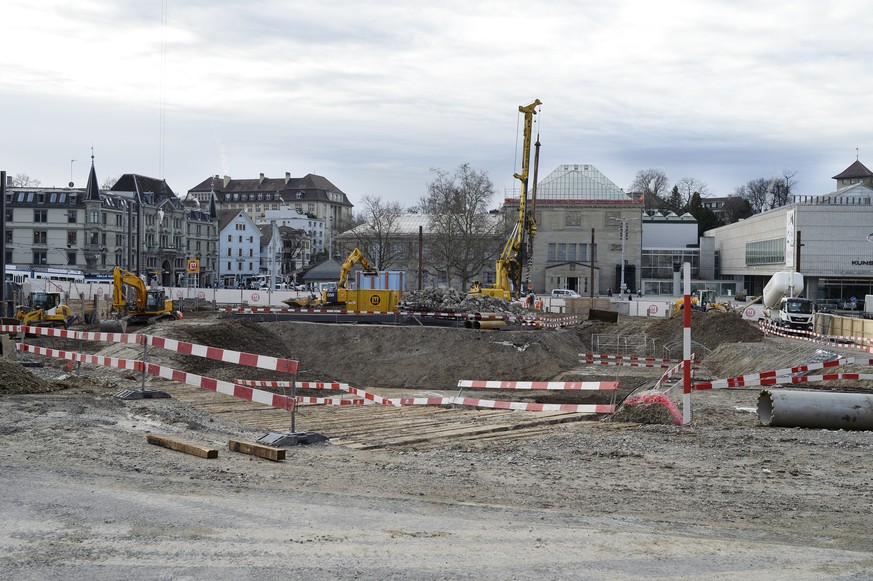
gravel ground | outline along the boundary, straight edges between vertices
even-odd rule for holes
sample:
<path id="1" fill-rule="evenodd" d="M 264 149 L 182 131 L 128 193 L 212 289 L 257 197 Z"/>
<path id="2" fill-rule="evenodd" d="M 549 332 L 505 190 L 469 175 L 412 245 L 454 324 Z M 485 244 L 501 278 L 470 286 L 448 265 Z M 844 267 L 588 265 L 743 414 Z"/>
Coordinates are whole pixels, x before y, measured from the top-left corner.
<path id="1" fill-rule="evenodd" d="M 872 546 L 873 480 L 866 465 L 873 449 L 871 433 L 762 427 L 753 412 L 758 390 L 694 393 L 694 423 L 688 427 L 602 422 L 561 424 L 542 437 L 471 444 L 448 440 L 441 449 L 354 450 L 331 444 L 291 448 L 285 461 L 276 463 L 226 451 L 228 438 L 255 440 L 264 433 L 173 400 L 121 401 L 112 394 L 138 385 L 131 373 L 99 373 L 57 384 L 58 367 L 29 370 L 0 360 L 0 485 L 3 491 L 0 576 L 12 579 L 115 579 L 134 575 L 146 579 L 391 579 L 666 578 L 867 579 L 873 576 Z M 158 433 L 219 449 L 218 459 L 206 460 L 147 444 L 145 435 Z M 748 343 L 718 345 L 712 355 L 712 367 L 733 365 L 754 350 Z M 339 375 L 360 373 L 355 365 L 313 338 Z M 401 344 L 379 344 L 397 357 L 428 346 L 425 336 L 412 344 L 404 332 Z M 572 343 L 570 351 L 584 347 L 585 332 L 554 334 Z M 470 341 L 500 342 L 509 336 L 496 333 Z M 551 353 L 551 338 L 536 339 L 548 347 L 531 353 Z M 266 341 L 262 352 L 287 348 Z M 198 333 L 192 320 L 184 333 Z M 364 327 L 361 337 L 377 333 Z"/>

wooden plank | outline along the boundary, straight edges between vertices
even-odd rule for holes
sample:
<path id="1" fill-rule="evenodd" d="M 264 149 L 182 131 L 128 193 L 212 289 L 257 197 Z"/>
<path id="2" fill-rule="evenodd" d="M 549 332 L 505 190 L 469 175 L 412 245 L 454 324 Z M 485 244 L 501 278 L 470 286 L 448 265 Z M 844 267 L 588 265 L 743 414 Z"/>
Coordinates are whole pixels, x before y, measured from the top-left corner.
<path id="1" fill-rule="evenodd" d="M 213 448 L 209 448 L 186 442 L 165 436 L 147 435 L 147 440 L 149 444 L 160 446 L 173 450 L 204 458 L 211 459 L 217 458 L 218 454 L 218 450 Z"/>
<path id="2" fill-rule="evenodd" d="M 237 440 L 228 440 L 228 449 L 232 451 L 255 456 L 273 461 L 281 461 L 285 459 L 286 453 L 285 449 Z"/>

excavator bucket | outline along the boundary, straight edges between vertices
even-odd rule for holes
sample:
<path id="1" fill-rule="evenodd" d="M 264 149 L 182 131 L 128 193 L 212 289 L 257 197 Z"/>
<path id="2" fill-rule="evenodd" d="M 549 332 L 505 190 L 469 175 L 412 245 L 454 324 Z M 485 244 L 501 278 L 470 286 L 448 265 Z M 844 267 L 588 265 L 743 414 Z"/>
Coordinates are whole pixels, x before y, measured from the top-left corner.
<path id="1" fill-rule="evenodd" d="M 120 333 L 127 333 L 127 321 L 115 319 L 110 319 L 101 321 L 99 327 L 101 332 Z"/>

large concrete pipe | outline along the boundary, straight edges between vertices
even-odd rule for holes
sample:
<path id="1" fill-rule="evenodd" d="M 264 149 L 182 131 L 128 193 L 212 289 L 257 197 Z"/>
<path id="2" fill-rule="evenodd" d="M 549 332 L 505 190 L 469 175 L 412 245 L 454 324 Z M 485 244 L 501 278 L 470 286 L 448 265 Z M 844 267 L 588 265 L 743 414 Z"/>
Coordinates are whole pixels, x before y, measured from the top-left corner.
<path id="1" fill-rule="evenodd" d="M 501 320 L 486 320 L 480 321 L 476 320 L 478 321 L 474 321 L 474 328 L 479 329 L 496 329 L 504 327 L 506 325 L 505 321 Z"/>
<path id="2" fill-rule="evenodd" d="M 807 391 L 764 390 L 759 395 L 757 409 L 759 419 L 764 426 L 859 430 L 873 430 L 873 394 L 836 393 Z"/>

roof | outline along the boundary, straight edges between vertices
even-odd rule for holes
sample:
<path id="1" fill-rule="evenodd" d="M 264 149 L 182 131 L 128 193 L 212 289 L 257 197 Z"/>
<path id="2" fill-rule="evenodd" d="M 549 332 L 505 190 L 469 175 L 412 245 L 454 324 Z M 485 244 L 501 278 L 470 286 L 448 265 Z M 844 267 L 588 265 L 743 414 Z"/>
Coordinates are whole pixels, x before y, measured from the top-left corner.
<path id="1" fill-rule="evenodd" d="M 562 164 L 538 183 L 536 192 L 537 200 L 576 200 L 609 201 L 627 201 L 631 199 L 627 194 L 593 166 L 589 164 Z"/>
<path id="2" fill-rule="evenodd" d="M 223 178 L 216 176 L 211 176 L 196 186 L 190 189 L 189 193 L 214 191 L 219 202 L 230 201 L 227 197 L 236 194 L 247 198 L 232 201 L 255 201 L 254 197 L 250 200 L 247 195 L 277 194 L 284 202 L 291 203 L 297 201 L 325 201 L 344 206 L 352 206 L 345 193 L 323 176 L 308 174 L 301 178 L 293 178 L 288 175 L 282 178 L 273 178 L 263 177 L 248 179 L 231 179 L 228 175 Z M 339 194 L 340 200 L 331 199 L 329 193 Z M 298 191 L 302 196 L 297 197 Z"/>
<path id="3" fill-rule="evenodd" d="M 860 162 L 857 160 L 842 172 L 831 178 L 834 179 L 845 179 L 858 178 L 873 177 L 873 173 Z"/>
<path id="4" fill-rule="evenodd" d="M 394 216 L 394 221 L 391 228 L 392 233 L 399 236 L 406 235 L 417 235 L 420 227 L 425 235 L 432 232 L 431 225 L 431 214 L 402 214 Z M 500 225 L 503 220 L 502 214 L 493 214 L 490 213 L 481 215 L 489 221 L 488 227 L 492 228 Z M 369 224 L 364 223 L 339 235 L 344 238 L 353 237 L 356 233 L 365 231 L 369 228 Z"/>
<path id="5" fill-rule="evenodd" d="M 317 265 L 307 271 L 303 277 L 303 280 L 308 282 L 323 281 L 338 281 L 340 276 L 342 265 L 336 258 L 330 258 Z"/>
<path id="6" fill-rule="evenodd" d="M 218 211 L 218 227 L 219 233 L 229 224 L 240 214 L 245 214 L 244 210 L 240 209 L 225 209 Z M 246 213 L 246 217 L 248 216 Z"/>

